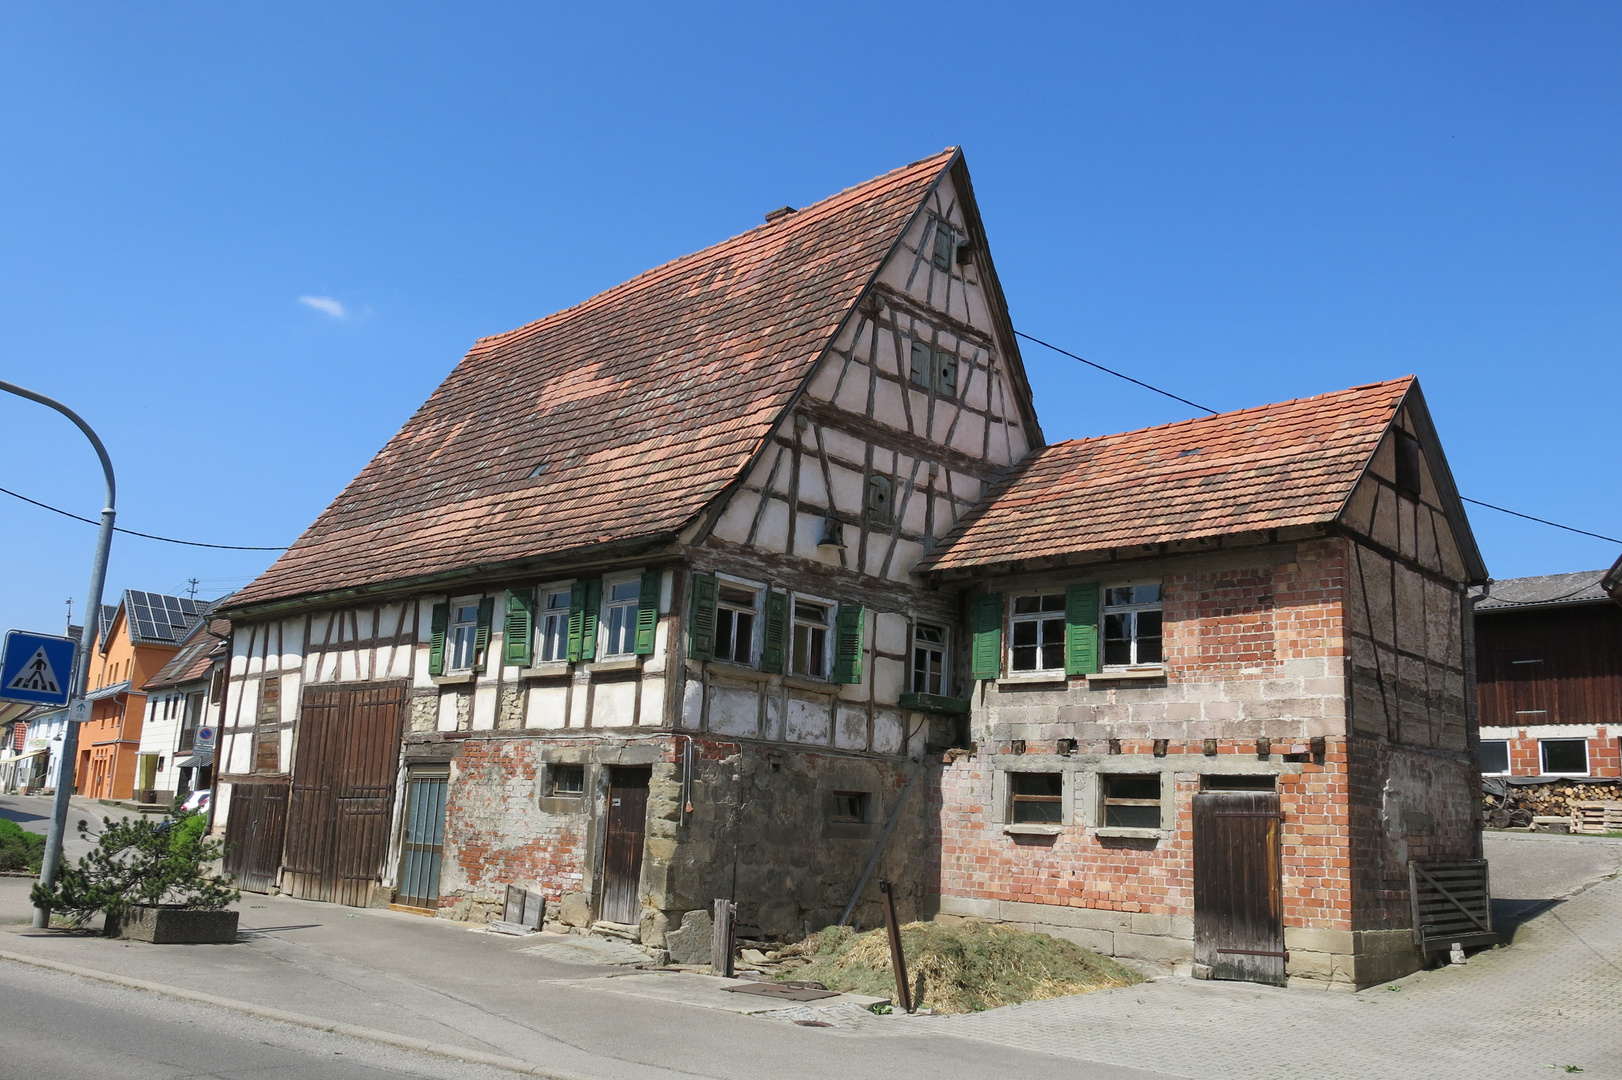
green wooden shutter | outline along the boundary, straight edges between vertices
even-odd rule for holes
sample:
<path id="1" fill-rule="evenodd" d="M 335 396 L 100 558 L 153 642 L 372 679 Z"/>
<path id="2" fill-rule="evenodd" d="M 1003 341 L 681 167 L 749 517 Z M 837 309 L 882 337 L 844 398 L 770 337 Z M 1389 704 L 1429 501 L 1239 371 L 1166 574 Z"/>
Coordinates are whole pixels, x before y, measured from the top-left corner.
<path id="1" fill-rule="evenodd" d="M 788 601 L 786 594 L 768 591 L 765 598 L 763 644 L 760 667 L 763 672 L 783 674 L 787 639 Z"/>
<path id="2" fill-rule="evenodd" d="M 447 632 L 448 628 L 449 608 L 448 602 L 433 605 L 431 619 L 431 638 L 429 656 L 429 674 L 436 677 L 443 675 Z"/>
<path id="3" fill-rule="evenodd" d="M 862 682 L 863 634 L 865 627 L 865 606 L 840 604 L 837 610 L 835 625 L 836 636 L 833 681 L 854 684 Z"/>
<path id="4" fill-rule="evenodd" d="M 1067 675 L 1080 675 L 1099 672 L 1099 586 L 1095 583 L 1068 586 L 1066 593 L 1065 666 Z"/>
<path id="5" fill-rule="evenodd" d="M 937 356 L 937 369 L 938 376 L 935 383 L 935 388 L 942 396 L 955 397 L 957 393 L 958 359 L 955 355 L 941 351 Z"/>
<path id="6" fill-rule="evenodd" d="M 931 386 L 932 378 L 931 368 L 933 359 L 930 347 L 922 341 L 914 340 L 911 345 L 910 360 L 910 380 L 914 384 L 926 387 Z"/>
<path id="7" fill-rule="evenodd" d="M 948 225 L 944 222 L 939 222 L 936 226 L 933 242 L 933 264 L 940 270 L 949 271 L 952 267 L 955 245 L 953 233 Z"/>
<path id="8" fill-rule="evenodd" d="M 634 650 L 635 655 L 652 655 L 655 649 L 656 631 L 659 613 L 659 605 L 663 572 L 650 569 L 641 576 Z"/>
<path id="9" fill-rule="evenodd" d="M 1003 648 L 1002 643 L 1003 598 L 1000 593 L 981 594 L 975 599 L 972 611 L 972 674 L 975 679 L 997 679 L 1001 673 Z"/>
<path id="10" fill-rule="evenodd" d="M 529 589 L 516 589 L 508 591 L 504 627 L 504 659 L 506 664 L 527 667 L 531 665 L 532 653 L 534 593 Z"/>
<path id="11" fill-rule="evenodd" d="M 589 661 L 595 659 L 595 641 L 601 594 L 601 579 L 574 582 L 571 591 L 571 600 L 568 627 L 568 647 L 567 658 L 571 662 Z"/>
<path id="12" fill-rule="evenodd" d="M 694 573 L 691 577 L 691 592 L 688 655 L 691 659 L 707 661 L 713 658 L 717 617 L 718 579 L 712 575 Z"/>
<path id="13" fill-rule="evenodd" d="M 486 661 L 494 614 L 494 598 L 487 596 L 480 601 L 477 618 L 474 662 L 472 668 L 474 672 L 483 673 L 486 669 Z"/>

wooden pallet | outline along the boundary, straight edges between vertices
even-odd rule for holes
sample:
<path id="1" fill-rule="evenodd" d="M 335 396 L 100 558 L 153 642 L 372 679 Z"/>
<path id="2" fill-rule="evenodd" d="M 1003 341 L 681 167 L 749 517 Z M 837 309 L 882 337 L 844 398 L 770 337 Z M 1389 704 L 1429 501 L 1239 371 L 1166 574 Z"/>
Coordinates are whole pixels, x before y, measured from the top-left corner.
<path id="1" fill-rule="evenodd" d="M 1492 928 L 1487 862 L 1483 860 L 1416 861 L 1409 862 L 1414 941 L 1424 951 L 1446 949 L 1455 943 L 1470 946 L 1496 943 L 1498 939 Z"/>
<path id="2" fill-rule="evenodd" d="M 1622 801 L 1582 801 L 1571 803 L 1571 831 L 1575 833 L 1602 833 L 1610 831 L 1622 831 Z"/>

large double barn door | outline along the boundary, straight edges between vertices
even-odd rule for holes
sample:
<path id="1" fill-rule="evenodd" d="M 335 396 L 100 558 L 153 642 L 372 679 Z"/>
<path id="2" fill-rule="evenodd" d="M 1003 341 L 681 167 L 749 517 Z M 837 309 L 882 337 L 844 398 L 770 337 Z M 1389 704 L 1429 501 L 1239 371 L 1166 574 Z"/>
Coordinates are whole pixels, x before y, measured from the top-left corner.
<path id="1" fill-rule="evenodd" d="M 1247 791 L 1201 791 L 1194 796 L 1194 864 L 1195 962 L 1209 967 L 1212 978 L 1286 985 L 1286 959 L 1283 935 L 1279 830 L 1280 808 L 1277 792 Z"/>
<path id="2" fill-rule="evenodd" d="M 310 687 L 305 690 L 298 722 L 297 744 L 288 817 L 282 890 L 292 896 L 366 907 L 386 864 L 406 700 L 404 682 Z"/>

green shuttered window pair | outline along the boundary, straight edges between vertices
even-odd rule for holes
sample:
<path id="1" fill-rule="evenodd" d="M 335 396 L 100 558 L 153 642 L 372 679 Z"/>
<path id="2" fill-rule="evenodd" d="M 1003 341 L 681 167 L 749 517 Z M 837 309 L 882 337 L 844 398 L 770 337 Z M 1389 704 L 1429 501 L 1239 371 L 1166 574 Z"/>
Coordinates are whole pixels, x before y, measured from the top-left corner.
<path id="1" fill-rule="evenodd" d="M 448 658 L 453 670 L 484 672 L 494 614 L 494 597 L 484 597 L 478 601 L 475 616 L 471 622 L 463 621 L 452 623 L 451 603 L 434 604 L 431 614 L 431 630 L 429 664 L 430 675 L 436 677 L 446 674 Z M 460 604 L 458 612 L 472 608 L 471 604 Z"/>
<path id="2" fill-rule="evenodd" d="M 1096 582 L 1069 586 L 1064 592 L 1064 630 L 1063 653 L 1064 670 L 1067 676 L 1092 674 L 1100 671 L 1099 638 L 1099 588 Z M 975 597 L 971 614 L 972 644 L 971 648 L 972 674 L 975 679 L 996 679 L 1002 674 L 1004 659 L 1005 596 L 991 592 Z"/>
<path id="3" fill-rule="evenodd" d="M 715 575 L 696 573 L 691 578 L 688 643 L 688 658 L 707 662 L 716 658 L 718 617 L 721 583 Z M 865 608 L 859 605 L 839 605 L 834 618 L 834 661 L 831 676 L 833 682 L 860 683 L 862 679 L 865 623 Z M 762 601 L 762 629 L 758 669 L 773 675 L 787 672 L 790 643 L 790 606 L 788 594 L 765 589 Z M 729 656 L 741 663 L 742 657 L 735 648 Z"/>

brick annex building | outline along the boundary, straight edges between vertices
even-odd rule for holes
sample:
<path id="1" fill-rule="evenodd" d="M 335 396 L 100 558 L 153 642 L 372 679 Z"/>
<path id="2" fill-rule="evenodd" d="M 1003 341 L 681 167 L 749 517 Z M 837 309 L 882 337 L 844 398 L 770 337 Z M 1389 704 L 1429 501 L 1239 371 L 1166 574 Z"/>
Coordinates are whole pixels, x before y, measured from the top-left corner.
<path id="1" fill-rule="evenodd" d="M 1486 578 L 1416 381 L 1407 379 L 1116 436 L 1045 445 L 962 154 L 950 149 L 657 269 L 531 325 L 483 341 L 276 565 L 234 598 L 217 809 L 249 887 L 468 918 L 494 913 L 509 884 L 542 891 L 575 923 L 610 922 L 653 946 L 719 896 L 736 899 L 747 931 L 792 938 L 854 906 L 858 926 L 877 922 L 876 889 L 852 898 L 866 868 L 896 881 L 904 917 L 973 915 L 1029 924 L 1113 954 L 1191 962 L 1212 976 L 1353 987 L 1414 969 L 1406 866 L 1411 859 L 1480 854 L 1468 585 Z"/>

